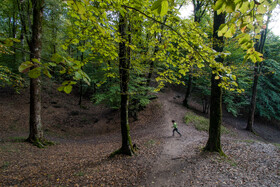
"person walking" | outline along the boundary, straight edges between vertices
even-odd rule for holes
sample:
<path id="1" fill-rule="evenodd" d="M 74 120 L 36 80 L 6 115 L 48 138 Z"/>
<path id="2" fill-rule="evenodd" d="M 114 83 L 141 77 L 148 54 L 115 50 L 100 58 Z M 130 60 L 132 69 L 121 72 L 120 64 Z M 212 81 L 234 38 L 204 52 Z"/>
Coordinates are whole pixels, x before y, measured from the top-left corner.
<path id="1" fill-rule="evenodd" d="M 173 127 L 173 135 L 171 136 L 175 136 L 174 135 L 175 130 L 180 136 L 181 137 L 182 136 L 180 132 L 178 130 L 177 124 L 174 119 L 173 121 L 172 119 Z"/>

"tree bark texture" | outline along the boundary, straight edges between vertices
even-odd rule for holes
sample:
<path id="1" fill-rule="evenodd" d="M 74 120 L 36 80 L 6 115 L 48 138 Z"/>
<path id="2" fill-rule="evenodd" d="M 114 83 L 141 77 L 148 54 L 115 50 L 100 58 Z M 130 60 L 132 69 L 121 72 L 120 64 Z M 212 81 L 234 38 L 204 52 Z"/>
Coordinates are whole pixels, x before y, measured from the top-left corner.
<path id="1" fill-rule="evenodd" d="M 221 79 L 216 79 L 214 78 L 218 75 L 212 73 L 211 82 L 211 92 L 210 111 L 210 115 L 209 136 L 208 141 L 206 145 L 205 150 L 213 152 L 218 152 L 222 155 L 221 140 L 220 142 L 221 137 L 221 133 L 222 113 L 222 90 L 219 84 L 221 81 Z M 214 18 L 213 39 L 213 49 L 217 51 L 218 52 L 222 52 L 224 47 L 224 42 L 223 37 L 218 37 L 218 30 L 220 26 L 220 25 L 225 23 L 225 15 L 226 14 L 222 13 L 218 15 L 216 11 L 214 11 Z M 218 62 L 223 63 L 223 60 L 220 55 L 216 60 Z"/>
<path id="2" fill-rule="evenodd" d="M 127 17 L 126 15 L 123 16 L 120 12 L 119 17 L 119 31 L 122 39 L 126 40 L 119 43 L 119 68 L 120 80 L 121 102 L 121 124 L 122 142 L 122 146 L 120 150 L 121 154 L 133 155 L 133 149 L 131 141 L 129 124 L 128 117 L 129 98 L 128 91 L 130 63 L 130 48 L 125 45 L 126 41 L 130 42 L 130 38 L 127 33 L 128 28 L 129 29 Z"/>
<path id="3" fill-rule="evenodd" d="M 41 118 L 41 77 L 40 77 L 33 79 L 32 77 L 30 80 L 30 118 L 29 122 L 30 128 L 30 132 L 28 140 L 31 142 L 37 142 L 43 139 L 42 121 Z M 31 42 L 32 44 L 30 48 L 31 54 L 31 59 L 34 58 L 38 59 L 40 62 L 42 44 L 41 41 L 42 32 L 42 28 L 43 8 L 44 0 L 32 0 L 33 12 L 32 38 Z M 39 64 L 35 64 L 35 68 L 39 66 Z"/>

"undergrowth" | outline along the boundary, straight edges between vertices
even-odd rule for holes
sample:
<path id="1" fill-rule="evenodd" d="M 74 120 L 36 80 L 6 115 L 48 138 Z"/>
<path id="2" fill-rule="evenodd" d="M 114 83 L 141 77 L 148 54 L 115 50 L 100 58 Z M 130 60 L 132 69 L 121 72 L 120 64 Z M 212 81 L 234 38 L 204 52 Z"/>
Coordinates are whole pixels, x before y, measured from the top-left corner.
<path id="1" fill-rule="evenodd" d="M 279 150 L 280 148 L 280 144 L 278 143 L 273 143 L 273 145 L 277 147 Z"/>
<path id="2" fill-rule="evenodd" d="M 202 116 L 200 116 L 194 113 L 189 111 L 185 116 L 184 121 L 187 124 L 193 124 L 198 131 L 204 131 L 208 132 L 209 130 L 209 119 L 206 118 Z M 224 134 L 229 134 L 230 132 L 226 127 L 222 126 L 221 127 L 221 133 Z"/>

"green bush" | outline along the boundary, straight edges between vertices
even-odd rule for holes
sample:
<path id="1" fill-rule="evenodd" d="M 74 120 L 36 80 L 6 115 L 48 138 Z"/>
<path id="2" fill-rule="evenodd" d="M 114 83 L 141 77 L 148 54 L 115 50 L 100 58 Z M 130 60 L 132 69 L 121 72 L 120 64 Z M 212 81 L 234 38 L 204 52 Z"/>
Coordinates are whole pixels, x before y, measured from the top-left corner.
<path id="1" fill-rule="evenodd" d="M 194 125 L 197 130 L 200 131 L 204 131 L 208 132 L 209 130 L 209 119 L 206 118 L 202 116 L 200 116 L 194 113 L 189 111 L 185 116 L 184 120 L 186 124 L 190 124 Z M 222 126 L 221 129 L 221 133 L 224 134 L 229 134 L 230 132 L 226 127 Z"/>

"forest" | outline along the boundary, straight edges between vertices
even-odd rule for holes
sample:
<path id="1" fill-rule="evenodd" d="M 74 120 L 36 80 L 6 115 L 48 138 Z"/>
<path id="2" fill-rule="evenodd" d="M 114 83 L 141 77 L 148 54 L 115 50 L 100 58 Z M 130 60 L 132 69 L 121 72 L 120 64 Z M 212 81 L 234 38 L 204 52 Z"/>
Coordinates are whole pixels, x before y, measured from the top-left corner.
<path id="1" fill-rule="evenodd" d="M 2 0 L 0 13 L 0 186 L 280 186 L 280 36 L 274 33 L 270 28 L 280 4 L 277 0 L 117 0 Z M 183 18 L 183 7 L 191 7 L 191 16 Z"/>

